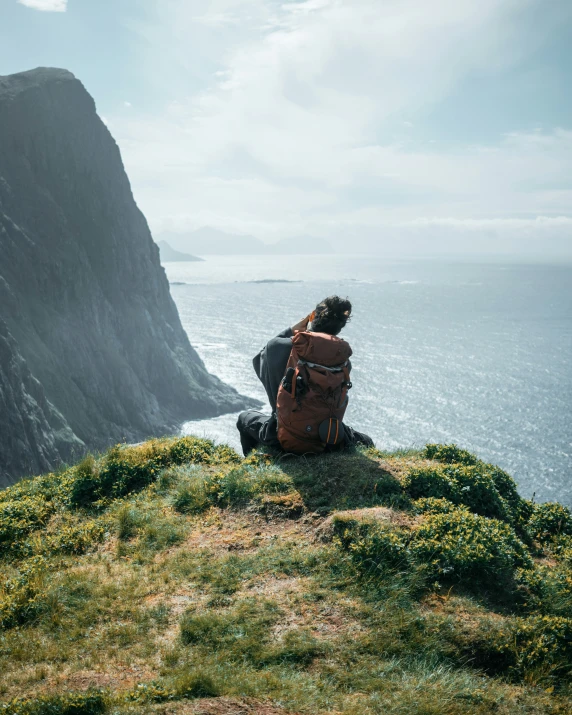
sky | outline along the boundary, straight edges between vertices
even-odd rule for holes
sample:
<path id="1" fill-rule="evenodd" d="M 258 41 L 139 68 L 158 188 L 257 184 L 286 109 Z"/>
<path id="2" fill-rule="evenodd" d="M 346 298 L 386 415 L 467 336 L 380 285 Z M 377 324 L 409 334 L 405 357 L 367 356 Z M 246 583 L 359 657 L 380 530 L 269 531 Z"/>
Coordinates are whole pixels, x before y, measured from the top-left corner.
<path id="1" fill-rule="evenodd" d="M 572 253 L 572 13 L 571 0 L 203 0 L 0 0 L 0 75 L 45 65 L 71 69 L 95 98 L 99 112 L 118 143 L 138 202 L 156 235 L 164 231 L 187 232 L 206 225 L 271 241 L 294 236 L 319 236 L 358 251 L 408 245 L 418 251 L 435 247 L 474 252 L 497 250 Z"/>

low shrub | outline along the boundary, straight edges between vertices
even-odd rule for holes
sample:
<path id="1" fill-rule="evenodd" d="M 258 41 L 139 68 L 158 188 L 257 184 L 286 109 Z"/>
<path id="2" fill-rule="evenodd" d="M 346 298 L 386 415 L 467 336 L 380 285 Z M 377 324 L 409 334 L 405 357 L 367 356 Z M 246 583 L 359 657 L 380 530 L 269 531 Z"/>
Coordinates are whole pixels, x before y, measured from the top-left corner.
<path id="1" fill-rule="evenodd" d="M 236 452 L 226 445 L 216 446 L 212 441 L 191 437 L 176 439 L 152 440 L 141 445 L 129 446 L 117 445 L 99 460 L 89 454 L 78 464 L 58 474 L 50 474 L 24 481 L 0 493 L 0 552 L 29 556 L 30 549 L 26 537 L 35 531 L 45 528 L 53 515 L 58 512 L 96 505 L 107 507 L 112 500 L 140 490 L 156 480 L 164 468 L 189 463 L 212 465 L 240 463 L 241 459 Z M 68 553 L 82 553 L 95 541 L 101 538 L 101 533 L 95 521 L 85 526 L 71 529 L 58 540 L 54 540 L 54 549 Z"/>
<path id="2" fill-rule="evenodd" d="M 517 619 L 515 628 L 512 633 L 507 633 L 506 639 L 500 642 L 499 647 L 512 652 L 514 662 L 511 667 L 512 673 L 518 677 L 524 677 L 533 670 L 541 677 L 561 675 L 571 675 L 572 663 L 572 618 L 552 616 L 532 616 L 525 619 Z"/>
<path id="3" fill-rule="evenodd" d="M 548 545 L 545 544 L 545 548 L 556 558 L 562 563 L 567 565 L 568 567 L 572 567 L 572 536 L 566 535 L 553 536 Z"/>
<path id="4" fill-rule="evenodd" d="M 93 455 L 87 455 L 81 462 L 72 469 L 73 477 L 68 481 L 69 493 L 68 497 L 70 502 L 73 506 L 84 506 L 89 504 L 93 501 L 94 494 L 100 475 L 99 470 L 99 466 Z"/>
<path id="5" fill-rule="evenodd" d="M 358 564 L 361 569 L 367 571 L 375 571 L 385 566 L 400 567 L 406 564 L 410 556 L 408 545 L 411 536 L 404 531 L 378 521 L 356 519 L 349 515 L 340 514 L 335 516 L 333 520 L 334 532 L 337 543 L 351 555 L 353 561 Z"/>
<path id="6" fill-rule="evenodd" d="M 110 450 L 100 462 L 86 461 L 77 467 L 75 478 L 71 487 L 70 500 L 74 506 L 88 506 L 100 500 L 114 499 L 142 489 L 156 480 L 163 469 L 172 466 L 187 463 L 216 464 L 231 464 L 238 463 L 240 459 L 236 452 L 226 445 L 216 446 L 212 441 L 193 437 L 185 437 L 174 440 L 151 440 L 141 445 L 131 446 L 118 445 Z"/>
<path id="7" fill-rule="evenodd" d="M 520 569 L 516 572 L 515 581 L 517 588 L 517 592 L 520 596 L 520 608 L 545 615 L 566 616 L 572 613 L 572 570 L 567 563 L 558 563 L 552 566 L 535 565 L 533 569 Z"/>
<path id="8" fill-rule="evenodd" d="M 409 531 L 381 521 L 357 519 L 345 514 L 334 517 L 334 530 L 339 545 L 349 553 L 363 571 L 382 570 L 386 567 L 401 568 L 407 565 L 423 565 L 427 576 L 434 578 L 444 577 L 448 579 L 465 577 L 478 580 L 493 578 L 512 581 L 516 568 L 532 568 L 532 561 L 524 544 L 519 540 L 511 527 L 504 522 L 472 514 L 466 507 L 456 507 L 445 500 L 427 499 L 423 504 L 427 508 L 424 519 L 418 528 Z"/>
<path id="9" fill-rule="evenodd" d="M 478 464 L 479 460 L 476 456 L 464 449 L 460 448 L 455 444 L 446 445 L 440 444 L 427 444 L 424 451 L 423 456 L 427 459 L 438 461 L 449 464 L 461 464 L 467 466 L 473 466 Z"/>
<path id="10" fill-rule="evenodd" d="M 478 466 L 451 466 L 446 468 L 447 472 L 455 481 L 458 486 L 460 496 L 459 503 L 466 506 L 475 513 L 492 518 L 498 519 L 512 523 L 513 515 L 509 506 L 499 491 L 492 475 L 487 471 Z"/>
<path id="11" fill-rule="evenodd" d="M 480 474 L 487 475 L 492 479 L 497 491 L 512 512 L 511 517 L 514 525 L 524 525 L 532 512 L 532 504 L 518 495 L 516 482 L 510 475 L 495 465 L 484 462 L 466 450 L 460 448 L 456 445 L 428 444 L 423 453 L 423 457 L 451 465 L 461 465 L 467 467 L 475 467 Z"/>
<path id="12" fill-rule="evenodd" d="M 514 579 L 515 585 L 515 594 L 517 597 L 517 602 L 521 610 L 532 612 L 535 611 L 545 612 L 547 589 L 546 590 L 547 583 L 545 579 L 547 575 L 544 570 L 535 565 L 531 568 L 520 568 L 515 571 Z"/>
<path id="13" fill-rule="evenodd" d="M 104 695 L 100 692 L 88 692 L 86 693 L 69 693 L 58 695 L 50 695 L 29 699 L 18 699 L 0 705 L 0 715 L 99 715 L 107 711 Z"/>
<path id="14" fill-rule="evenodd" d="M 54 511 L 54 504 L 45 500 L 41 495 L 31 495 L 19 497 L 15 495 L 13 499 L 0 502 L 0 552 L 18 552 L 25 537 L 33 531 L 46 525 Z"/>
<path id="15" fill-rule="evenodd" d="M 446 513 L 429 514 L 414 533 L 410 545 L 411 554 L 420 561 L 429 565 L 436 576 L 461 577 L 484 579 L 491 577 L 511 577 L 516 568 L 532 568 L 532 561 L 526 547 L 518 538 L 511 527 L 503 522 L 470 513 L 465 507 Z"/>
<path id="16" fill-rule="evenodd" d="M 458 505 L 464 505 L 474 512 L 483 516 L 499 519 L 512 523 L 513 515 L 509 506 L 498 491 L 494 480 L 490 473 L 478 466 L 448 465 L 443 465 L 413 469 L 405 476 L 405 488 L 408 494 L 414 499 L 444 499 Z"/>
<path id="17" fill-rule="evenodd" d="M 106 532 L 106 528 L 102 521 L 91 519 L 79 522 L 68 517 L 61 520 L 54 528 L 52 533 L 47 534 L 44 540 L 43 549 L 50 554 L 62 553 L 79 555 L 85 553 L 103 541 Z"/>
<path id="18" fill-rule="evenodd" d="M 454 512 L 459 508 L 457 506 L 447 499 L 443 498 L 427 497 L 428 498 L 420 498 L 413 502 L 413 511 L 417 514 L 446 514 Z"/>
<path id="19" fill-rule="evenodd" d="M 441 466 L 417 468 L 410 470 L 405 478 L 404 483 L 405 488 L 410 497 L 415 500 L 423 498 L 445 499 L 451 502 L 460 503 L 461 499 L 461 495 L 459 486 L 454 478 Z"/>
<path id="20" fill-rule="evenodd" d="M 236 464 L 240 463 L 242 458 L 238 455 L 236 451 L 226 444 L 216 445 L 210 440 L 188 436 L 177 439 L 168 441 L 166 447 L 166 460 L 175 465 L 184 464 Z"/>
<path id="21" fill-rule="evenodd" d="M 559 536 L 572 536 L 572 514 L 569 508 L 558 503 L 548 502 L 534 505 L 532 514 L 528 522 L 527 528 L 532 538 L 542 543 L 546 543 Z"/>
<path id="22" fill-rule="evenodd" d="M 414 499 L 428 498 L 445 499 L 455 504 L 464 505 L 477 514 L 505 521 L 517 529 L 520 537 L 528 541 L 528 533 L 525 528 L 532 512 L 532 504 L 519 496 L 514 480 L 505 472 L 496 466 L 485 463 L 455 445 L 427 445 L 424 456 L 444 463 L 412 469 L 405 477 L 404 484 L 407 493 Z"/>
<path id="23" fill-rule="evenodd" d="M 482 619 L 473 633 L 463 638 L 463 648 L 474 664 L 493 674 L 507 674 L 515 681 L 526 681 L 534 685 L 551 681 L 557 683 L 569 679 L 572 672 L 572 619 L 563 617 L 534 615 L 526 618 L 516 617 L 493 621 L 489 618 Z"/>
<path id="24" fill-rule="evenodd" d="M 15 484 L 5 489 L 0 491 L 0 504 L 11 501 L 19 502 L 26 498 L 32 497 L 39 497 L 45 502 L 53 502 L 60 505 L 65 495 L 65 489 L 70 471 L 72 470 L 66 469 L 56 473 L 50 473 L 32 478 L 21 480 Z"/>
<path id="25" fill-rule="evenodd" d="M 7 580 L 2 586 L 0 583 L 0 628 L 10 628 L 34 620 L 41 612 L 43 608 L 43 596 L 45 589 L 45 578 L 48 568 L 48 564 L 43 556 L 36 556 L 22 563 L 16 576 Z"/>
<path id="26" fill-rule="evenodd" d="M 521 497 L 518 492 L 516 482 L 508 473 L 496 466 L 491 464 L 479 463 L 479 466 L 491 476 L 500 495 L 514 512 L 515 518 L 521 511 L 524 518 L 528 519 L 532 511 L 532 507 L 531 503 Z"/>

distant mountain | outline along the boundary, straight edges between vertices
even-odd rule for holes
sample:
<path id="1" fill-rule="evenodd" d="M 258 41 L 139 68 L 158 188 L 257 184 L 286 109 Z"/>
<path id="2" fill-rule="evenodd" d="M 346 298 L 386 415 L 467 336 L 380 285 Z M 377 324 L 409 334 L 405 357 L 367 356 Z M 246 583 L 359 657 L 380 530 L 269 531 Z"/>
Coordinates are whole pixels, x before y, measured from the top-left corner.
<path id="1" fill-rule="evenodd" d="M 203 262 L 202 258 L 189 254 L 178 251 L 172 248 L 168 242 L 161 240 L 156 243 L 158 244 L 160 251 L 160 256 L 161 262 Z"/>
<path id="2" fill-rule="evenodd" d="M 196 255 L 279 255 L 306 254 L 323 254 L 335 252 L 330 244 L 324 239 L 312 237 L 299 237 L 284 239 L 276 243 L 268 244 L 253 236 L 227 233 L 210 227 L 204 227 L 190 233 L 164 233 L 159 238 L 179 251 L 189 252 Z"/>
<path id="3" fill-rule="evenodd" d="M 167 242 L 178 251 L 188 252 L 195 255 L 254 255 L 266 252 L 264 243 L 255 237 L 244 235 L 233 235 L 209 227 L 205 227 L 188 234 L 166 233 L 162 234 L 159 239 Z"/>

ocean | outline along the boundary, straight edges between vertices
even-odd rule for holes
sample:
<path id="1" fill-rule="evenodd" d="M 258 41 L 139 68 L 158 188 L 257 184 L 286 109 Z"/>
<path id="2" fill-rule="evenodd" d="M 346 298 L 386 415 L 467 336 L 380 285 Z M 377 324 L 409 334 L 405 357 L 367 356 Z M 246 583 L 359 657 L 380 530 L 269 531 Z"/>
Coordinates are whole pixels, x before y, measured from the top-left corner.
<path id="1" fill-rule="evenodd" d="M 360 431 L 368 432 L 380 449 L 419 447 L 428 442 L 454 442 L 507 470 L 517 481 L 523 496 L 572 504 L 572 263 L 512 262 L 497 260 L 470 262 L 452 259 L 400 260 L 374 256 L 208 256 L 204 263 L 166 263 L 165 267 L 185 330 L 208 369 L 242 393 L 266 401 L 266 396 L 253 371 L 251 361 L 267 340 L 308 314 L 320 299 L 335 293 L 351 298 L 354 316 L 342 334 L 353 347 L 353 385 L 346 421 Z M 240 448 L 233 414 L 184 424 L 183 432 L 207 436 Z"/>

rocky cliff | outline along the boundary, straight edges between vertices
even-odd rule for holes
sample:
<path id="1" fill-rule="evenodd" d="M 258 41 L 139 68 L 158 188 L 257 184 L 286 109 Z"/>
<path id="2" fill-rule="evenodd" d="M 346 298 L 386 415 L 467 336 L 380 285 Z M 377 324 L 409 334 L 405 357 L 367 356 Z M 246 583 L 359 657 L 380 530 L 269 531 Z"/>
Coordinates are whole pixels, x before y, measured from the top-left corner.
<path id="1" fill-rule="evenodd" d="M 16 480 L 17 475 L 22 473 L 33 474 L 40 464 L 46 471 L 61 460 L 61 456 L 76 452 L 80 453 L 85 450 L 85 444 L 76 437 L 62 415 L 47 399 L 42 385 L 31 373 L 4 321 L 0 321 L 0 486 L 4 486 Z"/>
<path id="2" fill-rule="evenodd" d="M 41 69 L 0 78 L 0 319 L 0 487 L 23 475 L 48 470 L 88 449 L 102 449 L 117 440 L 137 440 L 173 429 L 180 421 L 238 409 L 245 403 L 237 393 L 207 372 L 183 330 L 146 220 L 136 205 L 117 145 L 98 115 L 92 98 L 72 73 L 55 69 Z"/>

